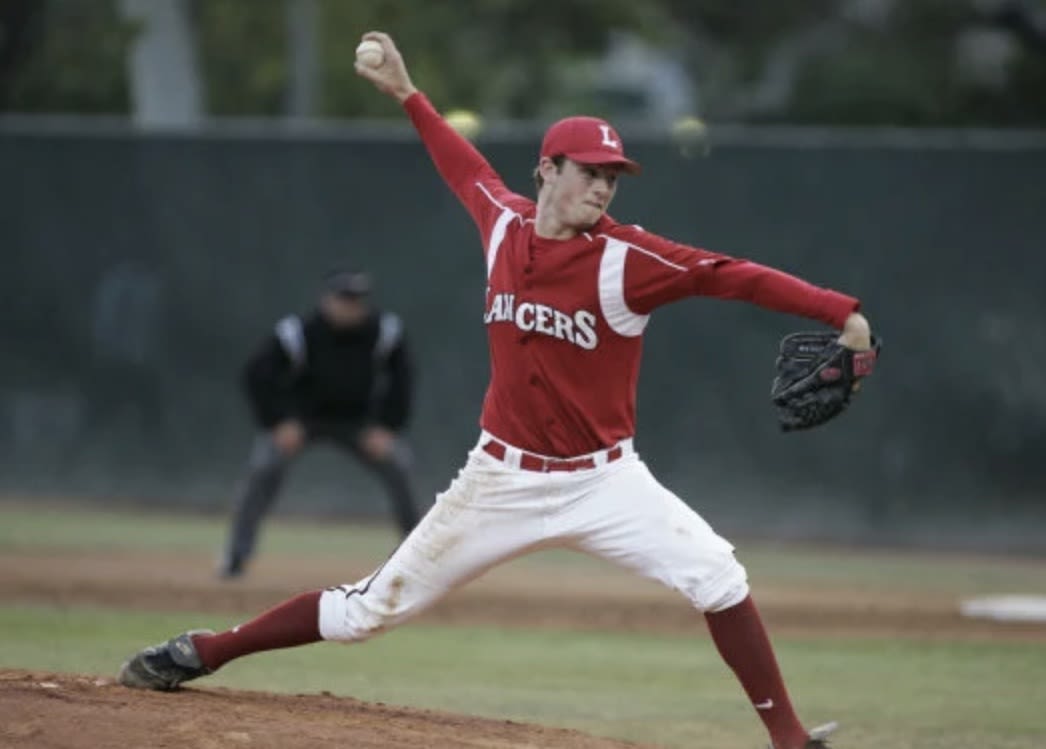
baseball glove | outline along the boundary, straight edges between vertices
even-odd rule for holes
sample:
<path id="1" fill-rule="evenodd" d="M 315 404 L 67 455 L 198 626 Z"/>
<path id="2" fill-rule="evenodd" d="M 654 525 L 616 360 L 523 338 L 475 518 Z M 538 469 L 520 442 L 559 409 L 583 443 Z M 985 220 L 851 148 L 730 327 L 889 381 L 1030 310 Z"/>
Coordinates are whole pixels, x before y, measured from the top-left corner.
<path id="1" fill-rule="evenodd" d="M 782 339 L 776 364 L 777 374 L 772 384 L 771 395 L 782 431 L 802 430 L 818 426 L 836 417 L 846 409 L 856 392 L 859 381 L 873 372 L 882 344 L 874 335 L 871 340 L 872 346 L 868 351 L 854 351 L 838 343 L 839 334 L 835 332 L 800 332 L 787 335 Z"/>

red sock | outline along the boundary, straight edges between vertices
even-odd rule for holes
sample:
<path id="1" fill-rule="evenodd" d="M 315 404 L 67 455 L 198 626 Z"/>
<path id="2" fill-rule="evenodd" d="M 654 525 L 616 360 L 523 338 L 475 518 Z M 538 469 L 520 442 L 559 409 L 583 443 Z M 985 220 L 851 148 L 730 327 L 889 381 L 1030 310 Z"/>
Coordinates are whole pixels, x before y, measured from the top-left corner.
<path id="1" fill-rule="evenodd" d="M 754 601 L 749 595 L 740 603 L 723 611 L 706 613 L 710 633 L 721 656 L 734 672 L 768 730 L 775 749 L 802 749 L 808 736 L 795 713 L 786 690 L 773 649 Z"/>
<path id="2" fill-rule="evenodd" d="M 239 625 L 228 631 L 211 636 L 205 635 L 193 637 L 193 642 L 203 664 L 213 671 L 237 657 L 257 652 L 291 647 L 320 641 L 319 624 L 319 600 L 322 590 L 299 595 L 267 611 L 249 622 Z"/>

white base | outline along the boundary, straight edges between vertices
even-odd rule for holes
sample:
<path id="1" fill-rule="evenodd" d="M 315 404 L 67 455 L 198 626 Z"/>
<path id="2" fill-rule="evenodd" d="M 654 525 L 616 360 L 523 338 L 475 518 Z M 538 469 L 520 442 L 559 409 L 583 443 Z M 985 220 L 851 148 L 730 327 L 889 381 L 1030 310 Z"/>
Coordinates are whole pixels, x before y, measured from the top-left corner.
<path id="1" fill-rule="evenodd" d="M 960 605 L 960 611 L 965 617 L 990 619 L 998 621 L 1046 622 L 1046 596 L 1040 595 L 997 595 L 963 600 Z"/>

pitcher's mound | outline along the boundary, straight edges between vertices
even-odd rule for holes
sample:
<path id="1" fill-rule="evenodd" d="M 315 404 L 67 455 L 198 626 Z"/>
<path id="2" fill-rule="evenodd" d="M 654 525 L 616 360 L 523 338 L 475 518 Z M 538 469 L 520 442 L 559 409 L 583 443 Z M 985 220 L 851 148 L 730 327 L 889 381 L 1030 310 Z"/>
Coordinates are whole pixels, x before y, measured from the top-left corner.
<path id="1" fill-rule="evenodd" d="M 348 747 L 361 749 L 470 747 L 504 749 L 618 749 L 640 745 L 594 737 L 574 731 L 444 713 L 387 706 L 327 695 L 288 695 L 203 688 L 164 693 L 130 690 L 100 677 L 0 669 L 0 746 L 37 746 L 57 749 L 89 747 L 96 749 L 138 747 L 289 749 Z"/>

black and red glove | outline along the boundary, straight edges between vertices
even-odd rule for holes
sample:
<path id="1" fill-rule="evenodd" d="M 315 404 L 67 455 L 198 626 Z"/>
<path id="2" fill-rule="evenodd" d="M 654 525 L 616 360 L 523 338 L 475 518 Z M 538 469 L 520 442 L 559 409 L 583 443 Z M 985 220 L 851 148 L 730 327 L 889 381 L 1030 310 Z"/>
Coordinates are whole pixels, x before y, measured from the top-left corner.
<path id="1" fill-rule="evenodd" d="M 881 341 L 872 335 L 870 350 L 856 351 L 839 344 L 837 332 L 800 332 L 787 335 L 782 339 L 776 364 L 777 374 L 772 384 L 771 395 L 781 429 L 787 431 L 808 429 L 822 424 L 836 417 L 845 410 L 857 391 L 858 382 L 873 372 L 881 347 Z"/>

